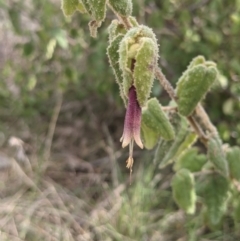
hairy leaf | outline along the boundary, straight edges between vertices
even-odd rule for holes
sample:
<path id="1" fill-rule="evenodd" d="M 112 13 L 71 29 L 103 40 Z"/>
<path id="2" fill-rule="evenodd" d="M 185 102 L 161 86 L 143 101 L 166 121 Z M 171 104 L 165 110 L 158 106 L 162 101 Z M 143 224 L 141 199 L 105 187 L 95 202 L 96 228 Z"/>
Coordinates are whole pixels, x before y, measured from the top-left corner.
<path id="1" fill-rule="evenodd" d="M 172 140 L 175 136 L 173 127 L 165 114 L 162 110 L 160 105 L 157 99 L 155 98 L 151 98 L 153 99 L 148 100 L 146 108 L 143 108 L 142 113 L 142 121 L 146 126 L 164 139 L 167 140 Z"/>
<path id="2" fill-rule="evenodd" d="M 157 133 L 151 129 L 149 128 L 142 122 L 141 125 L 141 135 L 143 139 L 144 146 L 145 148 L 151 150 L 149 149 L 153 149 L 156 144 L 157 144 L 159 137 L 158 133 Z"/>
<path id="3" fill-rule="evenodd" d="M 184 152 L 182 154 L 177 160 L 174 166 L 174 170 L 177 171 L 183 168 L 187 169 L 192 172 L 197 172 L 201 170 L 203 166 L 207 161 L 207 157 L 206 156 L 202 154 L 198 154 L 198 149 L 196 148 L 190 148 L 192 149 L 188 149 Z"/>
<path id="4" fill-rule="evenodd" d="M 180 79 L 177 85 L 178 106 L 180 114 L 184 115 L 185 116 L 189 116 L 193 111 L 197 105 L 202 99 L 206 94 L 209 89 L 214 82 L 217 76 L 217 71 L 215 67 L 209 67 L 207 68 L 204 64 L 200 64 L 193 67 L 186 71 Z"/>
<path id="5" fill-rule="evenodd" d="M 185 169 L 182 169 L 177 172 L 173 178 L 171 183 L 173 191 L 173 195 L 174 199 L 178 205 L 178 206 L 184 210 L 189 214 L 191 214 L 195 213 L 196 194 L 195 191 L 194 186 L 195 184 L 193 175 L 191 174 L 189 170 Z"/>
<path id="6" fill-rule="evenodd" d="M 220 171 L 223 175 L 227 177 L 229 174 L 228 164 L 226 159 L 225 154 L 222 149 L 221 141 L 218 136 L 214 136 L 210 138 L 208 142 L 208 155 L 209 159 L 218 171 Z"/>
<path id="7" fill-rule="evenodd" d="M 214 226 L 218 224 L 221 220 L 226 210 L 229 193 L 228 195 L 229 184 L 226 178 L 216 173 L 217 174 L 211 174 L 206 176 L 202 185 L 202 196 L 207 209 L 207 215 L 209 223 Z"/>
<path id="8" fill-rule="evenodd" d="M 120 95 L 122 98 L 126 106 L 126 97 L 124 96 L 122 82 L 122 72 L 119 66 L 119 53 L 118 48 L 119 50 L 119 45 L 122 39 L 123 39 L 123 35 L 118 35 L 110 44 L 107 50 L 107 52 L 110 64 L 113 70 L 117 84 L 119 85 Z"/>
<path id="9" fill-rule="evenodd" d="M 109 3 L 112 7 L 114 11 L 118 14 L 122 16 L 125 16 L 126 17 L 131 15 L 132 11 L 132 0 L 109 0 Z"/>
<path id="10" fill-rule="evenodd" d="M 79 2 L 78 0 L 62 0 L 62 5 L 61 7 L 65 16 L 72 16 L 77 9 Z"/>
<path id="11" fill-rule="evenodd" d="M 235 179 L 239 181 L 240 181 L 240 148 L 236 146 L 236 147 L 231 148 L 227 153 L 227 159 L 229 167 L 230 176 Z"/>
<path id="12" fill-rule="evenodd" d="M 141 45 L 138 51 L 137 52 L 135 60 L 136 60 L 134 67 L 134 71 L 133 76 L 134 80 L 134 84 L 136 88 L 138 101 L 141 107 L 145 105 L 148 98 L 149 98 L 153 83 L 154 77 L 154 68 L 156 59 L 155 50 L 155 44 L 153 40 L 149 38 L 144 37 L 142 38 L 141 39 Z"/>

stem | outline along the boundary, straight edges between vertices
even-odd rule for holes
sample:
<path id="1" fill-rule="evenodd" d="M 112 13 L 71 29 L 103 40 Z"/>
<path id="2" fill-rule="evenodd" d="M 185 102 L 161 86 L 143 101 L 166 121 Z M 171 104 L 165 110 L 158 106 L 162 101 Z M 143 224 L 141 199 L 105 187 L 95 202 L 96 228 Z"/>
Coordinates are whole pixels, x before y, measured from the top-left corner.
<path id="1" fill-rule="evenodd" d="M 216 128 L 212 123 L 210 120 L 210 119 L 205 110 L 201 104 L 198 104 L 195 110 L 195 113 L 197 117 L 199 117 L 200 120 L 202 124 L 211 134 L 216 135 L 218 134 L 218 132 Z"/>
<path id="2" fill-rule="evenodd" d="M 195 132 L 196 132 L 199 137 L 199 138 L 204 145 L 206 146 L 207 144 L 208 139 L 207 137 L 197 122 L 193 116 L 190 116 L 187 118 L 189 122 L 193 128 Z"/>
<path id="3" fill-rule="evenodd" d="M 165 75 L 164 75 L 159 67 L 156 67 L 155 70 L 155 75 L 158 79 L 163 88 L 164 88 L 171 98 L 172 99 L 176 101 L 177 103 L 177 97 L 174 89 L 171 85 L 169 81 L 166 79 Z"/>

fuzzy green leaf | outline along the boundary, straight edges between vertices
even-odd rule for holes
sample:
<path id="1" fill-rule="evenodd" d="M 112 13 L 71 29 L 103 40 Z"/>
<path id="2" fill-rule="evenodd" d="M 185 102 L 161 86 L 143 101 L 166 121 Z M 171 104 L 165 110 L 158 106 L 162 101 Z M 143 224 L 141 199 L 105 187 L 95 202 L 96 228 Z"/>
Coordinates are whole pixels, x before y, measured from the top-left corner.
<path id="1" fill-rule="evenodd" d="M 165 114 L 162 110 L 160 105 L 157 99 L 155 98 L 151 98 L 153 99 L 148 100 L 146 108 L 143 108 L 142 113 L 142 121 L 146 126 L 164 139 L 167 140 L 172 140 L 175 136 L 173 127 Z"/>
<path id="2" fill-rule="evenodd" d="M 229 167 L 229 170 L 231 178 L 233 178 L 239 181 L 240 181 L 240 148 L 236 146 L 236 147 L 231 148 L 227 153 L 227 159 Z"/>
<path id="3" fill-rule="evenodd" d="M 106 14 L 106 0 L 88 0 L 88 1 L 90 4 L 92 11 L 92 18 L 98 22 L 100 22 L 104 21 Z"/>
<path id="4" fill-rule="evenodd" d="M 202 185 L 202 196 L 207 209 L 208 222 L 209 220 L 210 224 L 214 226 L 218 224 L 221 220 L 226 210 L 228 198 L 229 196 L 228 192 L 229 188 L 229 184 L 226 178 L 218 174 L 212 174 L 205 177 L 204 182 Z"/>
<path id="5" fill-rule="evenodd" d="M 205 60 L 204 56 L 200 56 L 202 55 L 198 56 L 192 59 L 192 60 L 187 68 L 187 70 L 189 70 L 196 66 L 200 64 L 204 64 L 206 60 Z"/>
<path id="6" fill-rule="evenodd" d="M 81 0 L 84 7 L 87 13 L 91 16 L 92 16 L 92 9 L 91 2 L 88 0 Z"/>
<path id="7" fill-rule="evenodd" d="M 126 39 L 126 35 L 121 42 L 119 48 L 119 65 L 122 72 L 123 82 L 122 81 L 124 95 L 128 98 L 128 94 L 129 90 L 133 83 L 133 75 L 131 69 L 132 59 L 129 59 L 128 56 L 128 52 L 130 39 Z"/>
<path id="8" fill-rule="evenodd" d="M 79 2 L 78 0 L 62 0 L 62 5 L 61 7 L 64 14 L 64 15 L 68 17 L 73 15 L 74 13 L 77 9 Z"/>
<path id="9" fill-rule="evenodd" d="M 97 29 L 100 27 L 106 16 L 106 0 L 82 0 L 83 5 L 87 13 L 91 16 L 92 20 L 90 21 L 88 25 L 89 25 L 90 35 L 95 38 L 97 35 Z"/>
<path id="10" fill-rule="evenodd" d="M 132 0 L 109 0 L 109 3 L 115 12 L 121 16 L 125 16 L 126 17 L 131 15 L 132 13 Z"/>
<path id="11" fill-rule="evenodd" d="M 180 148 L 182 144 L 183 144 L 187 137 L 190 133 L 186 120 L 183 118 L 181 118 L 181 127 L 175 135 L 175 138 L 171 146 L 164 157 L 161 161 L 159 167 L 160 169 L 165 167 L 165 166 L 173 161 L 176 157 L 177 156 L 180 155 L 183 150 L 182 147 L 180 152 Z M 177 154 L 178 152 L 178 155 Z"/>
<path id="12" fill-rule="evenodd" d="M 184 141 L 189 132 L 187 127 L 187 123 L 185 119 L 182 117 L 176 112 L 170 112 L 169 114 L 169 118 L 170 122 L 174 128 L 175 136 L 174 140 L 169 141 L 163 140 L 165 139 L 160 139 L 158 146 L 156 150 L 154 159 L 154 163 L 160 163 L 159 168 L 164 168 L 167 164 L 171 163 L 183 141 Z"/>
<path id="13" fill-rule="evenodd" d="M 189 116 L 193 111 L 197 105 L 202 99 L 206 94 L 209 89 L 214 82 L 217 76 L 217 71 L 215 67 L 206 67 L 202 64 L 199 64 L 186 71 L 180 79 L 177 85 L 177 92 L 179 111 L 180 114 L 185 116 Z"/>
<path id="14" fill-rule="evenodd" d="M 190 214 L 194 214 L 195 213 L 196 195 L 194 187 L 195 184 L 193 175 L 191 174 L 189 170 L 185 169 L 180 169 L 175 175 L 172 180 L 171 187 L 172 185 L 173 192 L 173 196 L 175 201 L 178 205 L 181 208 L 186 211 L 186 213 Z"/>
<path id="15" fill-rule="evenodd" d="M 149 128 L 143 123 L 141 125 L 141 135 L 143 139 L 144 147 L 149 150 L 155 148 L 153 147 L 157 144 L 159 137 L 158 133 L 154 132 L 153 130 Z"/>
<path id="16" fill-rule="evenodd" d="M 218 136 L 214 136 L 210 138 L 207 145 L 208 147 L 208 155 L 209 159 L 214 166 L 219 171 L 225 176 L 227 177 L 229 174 L 228 164 L 226 159 L 225 154 L 222 149 L 222 146 L 221 141 Z"/>
<path id="17" fill-rule="evenodd" d="M 174 166 L 174 170 L 177 171 L 183 168 L 187 169 L 192 172 L 197 172 L 201 170 L 204 165 L 207 161 L 207 157 L 206 156 L 202 154 L 198 154 L 198 149 L 196 148 L 190 148 L 192 149 L 188 149 L 184 152 L 182 154 L 177 160 Z"/>
<path id="18" fill-rule="evenodd" d="M 152 39 L 144 37 L 141 40 L 142 42 L 136 56 L 136 63 L 135 63 L 133 76 L 134 80 L 134 84 L 136 88 L 138 102 L 139 102 L 140 106 L 144 106 L 145 105 L 148 98 L 149 98 L 153 83 L 154 77 L 154 71 L 153 69 L 155 65 L 156 58 L 155 51 L 155 44 Z"/>
<path id="19" fill-rule="evenodd" d="M 110 44 L 108 48 L 107 49 L 107 53 L 109 60 L 111 66 L 115 75 L 115 79 L 118 85 L 119 85 L 120 95 L 122 98 L 126 106 L 126 97 L 124 96 L 122 84 L 122 72 L 119 66 L 119 51 L 118 53 L 119 45 L 120 43 L 123 38 L 123 35 L 118 35 Z"/>
<path id="20" fill-rule="evenodd" d="M 117 19 L 113 20 L 108 28 L 109 38 L 109 40 L 110 44 L 112 40 L 113 41 L 120 33 L 120 35 L 124 35 L 126 33 L 126 29 L 125 29 L 124 25 L 117 20 L 115 20 Z"/>

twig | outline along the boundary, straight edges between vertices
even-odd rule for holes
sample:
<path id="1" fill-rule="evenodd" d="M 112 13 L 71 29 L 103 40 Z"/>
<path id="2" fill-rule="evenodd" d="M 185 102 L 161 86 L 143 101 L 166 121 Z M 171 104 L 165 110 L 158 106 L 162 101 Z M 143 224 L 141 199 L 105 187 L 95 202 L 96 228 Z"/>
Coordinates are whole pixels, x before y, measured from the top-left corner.
<path id="1" fill-rule="evenodd" d="M 167 112 L 168 111 L 177 111 L 177 106 L 162 106 L 161 108 L 162 110 Z"/>
<path id="2" fill-rule="evenodd" d="M 159 81 L 161 85 L 166 91 L 173 100 L 177 101 L 177 97 L 174 89 L 171 85 L 170 83 L 166 78 L 159 67 L 155 68 L 155 75 Z"/>
<path id="3" fill-rule="evenodd" d="M 209 118 L 209 117 L 206 112 L 204 108 L 203 108 L 201 104 L 198 104 L 195 110 L 195 114 L 200 118 L 200 120 L 204 126 L 211 134 L 216 135 L 218 134 L 218 132 L 216 128 L 212 123 Z"/>
<path id="4" fill-rule="evenodd" d="M 207 137 L 197 122 L 194 118 L 193 116 L 191 116 L 187 117 L 187 118 L 189 122 L 193 128 L 195 132 L 196 132 L 199 137 L 199 138 L 204 145 L 207 145 L 208 138 Z"/>

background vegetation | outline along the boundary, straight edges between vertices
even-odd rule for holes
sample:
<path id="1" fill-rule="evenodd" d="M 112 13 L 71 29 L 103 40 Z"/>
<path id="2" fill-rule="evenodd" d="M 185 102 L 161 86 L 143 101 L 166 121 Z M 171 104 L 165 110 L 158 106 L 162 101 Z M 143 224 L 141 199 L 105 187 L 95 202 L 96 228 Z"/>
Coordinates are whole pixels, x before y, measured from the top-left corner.
<path id="1" fill-rule="evenodd" d="M 118 94 L 118 87 L 115 83 L 112 71 L 109 67 L 106 51 L 108 35 L 107 28 L 114 16 L 109 10 L 105 22 L 99 31 L 97 40 L 90 37 L 87 24 L 90 19 L 85 15 L 75 14 L 71 20 L 63 17 L 59 1 L 34 1 L 0 0 L 0 104 L 0 142 L 1 146 L 0 159 L 0 203 L 0 240 L 164 240 L 240 240 L 239 225 L 239 218 L 230 210 L 219 227 L 212 228 L 207 225 L 202 214 L 187 215 L 178 209 L 172 198 L 170 182 L 173 173 L 171 167 L 159 171 L 152 163 L 153 151 L 141 151 L 135 147 L 134 183 L 129 187 L 125 162 L 128 150 L 122 149 L 119 140 L 123 131 L 124 106 Z M 213 123 L 218 127 L 221 138 L 227 143 L 234 145 L 240 145 L 240 64 L 238 54 L 240 47 L 240 0 L 220 1 L 222 0 L 180 1 L 134 0 L 134 14 L 140 23 L 146 24 L 154 29 L 160 44 L 160 67 L 174 86 L 179 77 L 193 57 L 201 55 L 216 62 L 221 73 L 218 83 L 208 95 L 204 105 Z M 164 104 L 169 103 L 169 98 L 156 82 L 152 94 Z"/>

